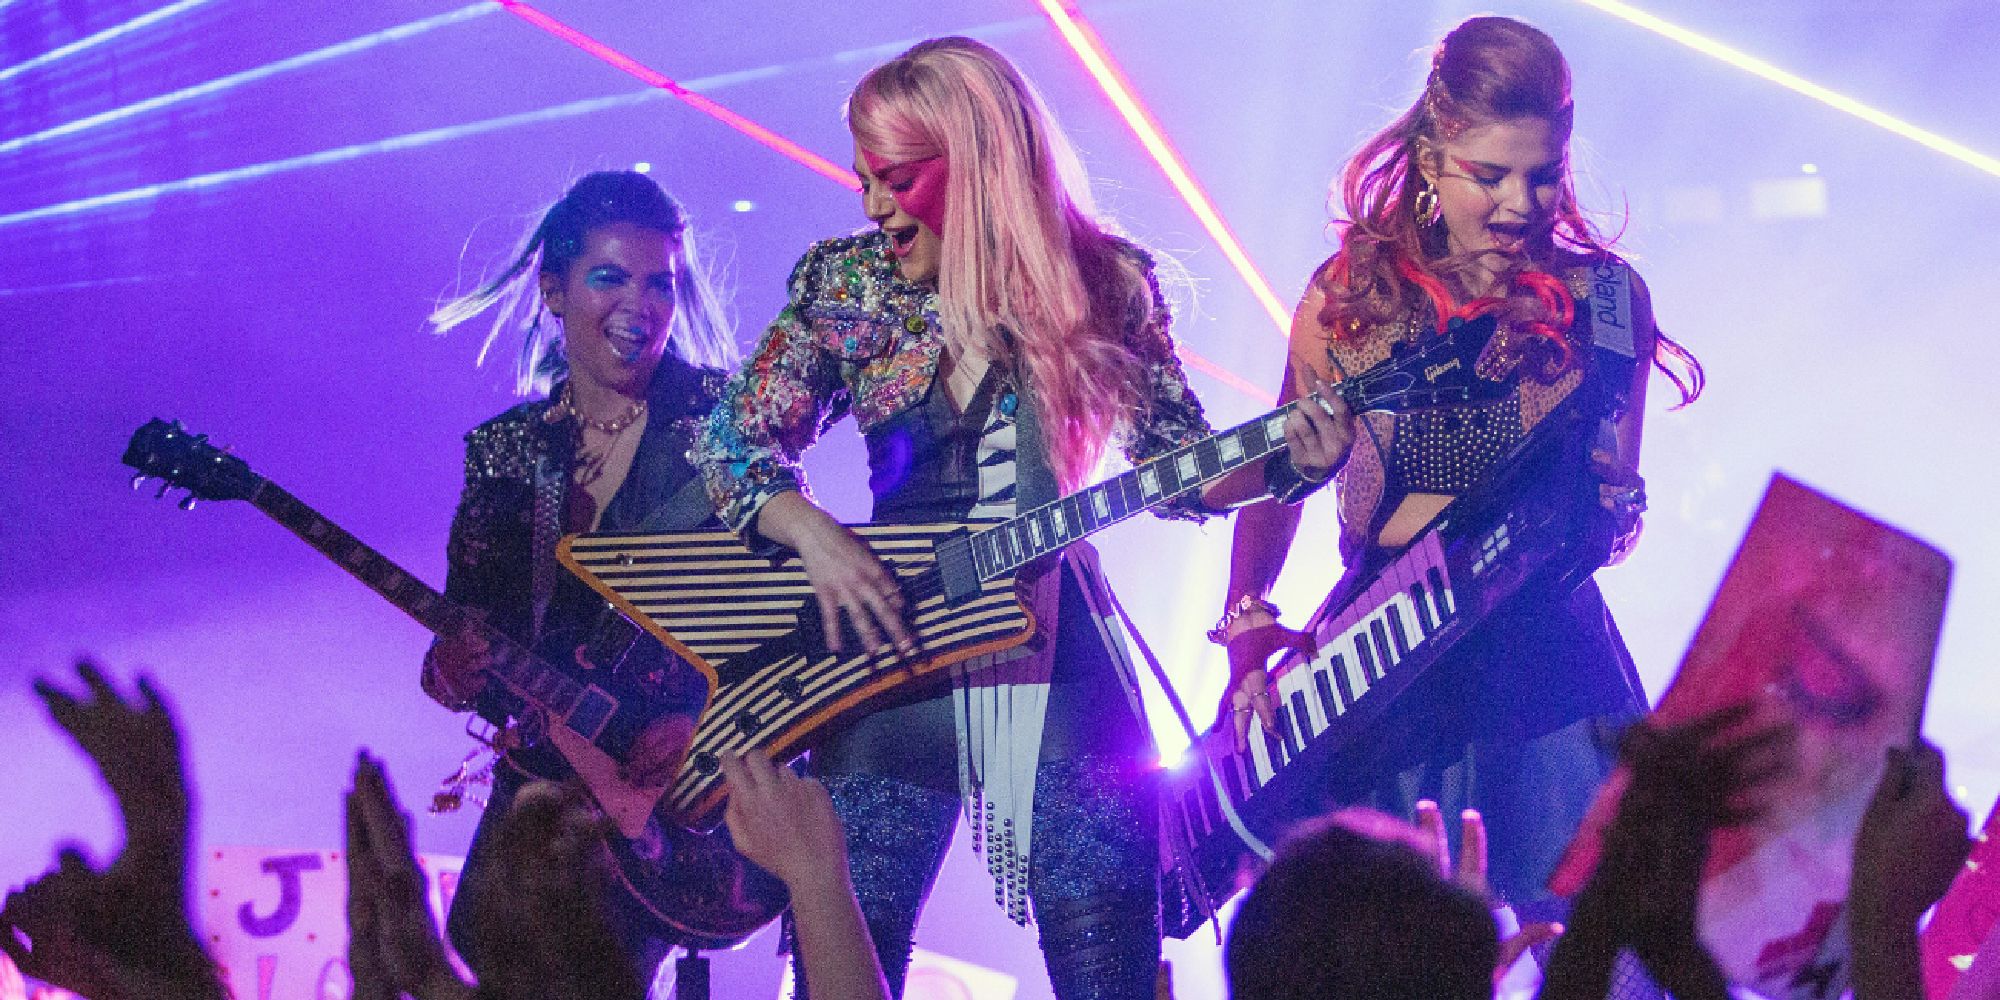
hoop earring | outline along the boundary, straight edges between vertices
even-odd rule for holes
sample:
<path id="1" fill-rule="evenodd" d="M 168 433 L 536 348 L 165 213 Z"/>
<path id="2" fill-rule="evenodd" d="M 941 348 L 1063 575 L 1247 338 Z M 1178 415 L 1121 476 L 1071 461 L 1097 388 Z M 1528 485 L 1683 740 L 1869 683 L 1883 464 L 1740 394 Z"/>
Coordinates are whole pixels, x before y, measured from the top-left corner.
<path id="1" fill-rule="evenodd" d="M 1440 223 L 1442 215 L 1440 197 L 1436 186 L 1427 180 L 1414 198 L 1414 212 L 1417 223 L 1422 228 L 1428 228 Z"/>

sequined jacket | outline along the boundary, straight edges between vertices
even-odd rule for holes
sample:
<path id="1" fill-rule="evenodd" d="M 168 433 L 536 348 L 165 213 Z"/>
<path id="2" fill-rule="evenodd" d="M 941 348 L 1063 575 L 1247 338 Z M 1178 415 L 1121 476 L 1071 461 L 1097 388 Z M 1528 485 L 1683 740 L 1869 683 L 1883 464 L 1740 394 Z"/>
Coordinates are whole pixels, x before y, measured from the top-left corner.
<path id="1" fill-rule="evenodd" d="M 564 530 L 564 510 L 570 487 L 574 428 L 567 420 L 549 423 L 550 399 L 522 403 L 477 426 L 465 436 L 465 484 L 449 531 L 446 597 L 463 606 L 483 612 L 492 626 L 531 644 L 540 640 L 560 583 L 567 578 L 555 560 L 555 544 Z M 650 415 L 630 471 L 598 522 L 601 530 L 635 528 L 695 475 L 685 454 L 727 376 L 719 370 L 685 364 L 669 356 L 655 377 L 648 403 Z M 498 722 L 511 707 L 497 691 L 489 691 L 474 702 L 479 713 Z M 423 678 L 425 691 L 439 698 L 427 659 Z"/>
<path id="2" fill-rule="evenodd" d="M 789 281 L 789 300 L 739 372 L 727 383 L 694 452 L 721 519 L 755 546 L 764 547 L 750 530 L 763 504 L 785 490 L 809 492 L 798 459 L 823 431 L 851 412 L 864 435 L 927 398 L 945 349 L 935 291 L 900 279 L 885 236 L 873 231 L 814 243 L 795 267 Z M 1180 365 L 1168 330 L 1170 317 L 1149 256 L 1135 245 L 1120 243 L 1146 277 L 1146 295 L 1134 295 L 1123 324 L 1127 343 L 1146 367 L 1149 398 L 1119 445 L 1135 461 L 1208 436 L 1211 429 Z M 1199 518 L 1198 501 L 1190 497 L 1165 515 Z"/>

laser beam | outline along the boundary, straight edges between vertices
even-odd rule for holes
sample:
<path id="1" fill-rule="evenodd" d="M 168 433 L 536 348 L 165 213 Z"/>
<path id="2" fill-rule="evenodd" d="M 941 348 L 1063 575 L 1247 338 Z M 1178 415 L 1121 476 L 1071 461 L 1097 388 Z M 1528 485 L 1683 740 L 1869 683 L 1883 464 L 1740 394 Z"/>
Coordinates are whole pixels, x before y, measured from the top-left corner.
<path id="1" fill-rule="evenodd" d="M 375 32 L 261 66 L 90 115 L 42 130 L 0 142 L 0 156 L 51 140 L 76 134 L 199 98 L 214 95 L 251 83 L 356 53 L 383 44 L 404 40 L 438 28 L 496 12 L 499 8 L 490 2 L 476 2 L 454 10 Z"/>
<path id="2" fill-rule="evenodd" d="M 1109 99 L 1180 196 L 1224 254 L 1275 324 L 1280 336 L 1289 337 L 1290 313 L 1258 270 L 1131 86 L 1091 25 L 1070 0 L 1036 0 L 1064 40 Z"/>
<path id="3" fill-rule="evenodd" d="M 665 75 L 520 0 L 497 0 L 504 9 L 540 29 L 575 46 L 590 55 L 650 86 L 666 91 L 674 97 L 775 151 L 854 191 L 860 191 L 860 180 L 851 170 L 841 167 L 761 125 L 682 85 Z"/>
<path id="4" fill-rule="evenodd" d="M 1848 96 L 1815 83 L 1729 45 L 1669 21 L 1620 0 L 1576 0 L 1581 3 L 1614 16 L 1876 126 L 1932 150 L 1996 176 L 2000 176 L 2000 158 L 1985 154 Z"/>
<path id="5" fill-rule="evenodd" d="M 412 149 L 490 132 L 662 99 L 658 91 L 648 90 L 583 100 L 546 108 L 452 126 L 438 128 L 261 163 L 242 166 L 34 208 L 0 216 L 0 227 L 148 201 L 172 193 L 219 188 L 232 183 L 342 162 L 381 153 Z"/>
<path id="6" fill-rule="evenodd" d="M 193 9 L 206 5 L 213 0 L 178 0 L 145 14 L 0 70 L 0 82 L 91 48 L 129 33 L 164 21 Z"/>
<path id="7" fill-rule="evenodd" d="M 505 9 L 636 79 L 666 92 L 789 158 L 853 191 L 860 191 L 859 179 L 852 171 L 838 166 L 772 131 L 675 82 L 671 78 L 519 0 L 497 0 Z M 1226 368 L 1180 344 L 1178 353 L 1189 366 L 1205 373 L 1224 384 L 1259 401 L 1275 406 L 1274 397 Z M 1264 295 L 1276 301 L 1264 284 Z"/>

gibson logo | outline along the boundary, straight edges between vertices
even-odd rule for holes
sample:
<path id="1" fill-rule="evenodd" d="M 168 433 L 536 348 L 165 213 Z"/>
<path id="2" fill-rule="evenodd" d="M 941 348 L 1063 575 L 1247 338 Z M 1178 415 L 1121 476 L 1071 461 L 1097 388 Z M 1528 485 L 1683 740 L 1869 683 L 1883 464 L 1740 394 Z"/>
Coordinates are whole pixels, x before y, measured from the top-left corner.
<path id="1" fill-rule="evenodd" d="M 1461 366 L 1460 359 L 1455 358 L 1447 362 L 1428 367 L 1424 373 L 1427 382 L 1435 382 L 1440 376 Z"/>

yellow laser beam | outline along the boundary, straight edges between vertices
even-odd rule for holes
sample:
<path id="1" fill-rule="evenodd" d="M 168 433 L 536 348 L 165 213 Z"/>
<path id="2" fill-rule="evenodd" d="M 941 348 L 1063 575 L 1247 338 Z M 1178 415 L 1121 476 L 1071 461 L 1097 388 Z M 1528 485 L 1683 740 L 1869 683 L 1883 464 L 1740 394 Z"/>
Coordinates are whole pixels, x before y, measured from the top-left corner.
<path id="1" fill-rule="evenodd" d="M 1620 0 L 1576 0 L 1587 6 L 1595 8 L 1869 123 L 1990 174 L 2000 177 L 2000 158 L 1985 154 L 1848 96 L 1815 83 L 1729 45 L 1659 17 Z"/>

